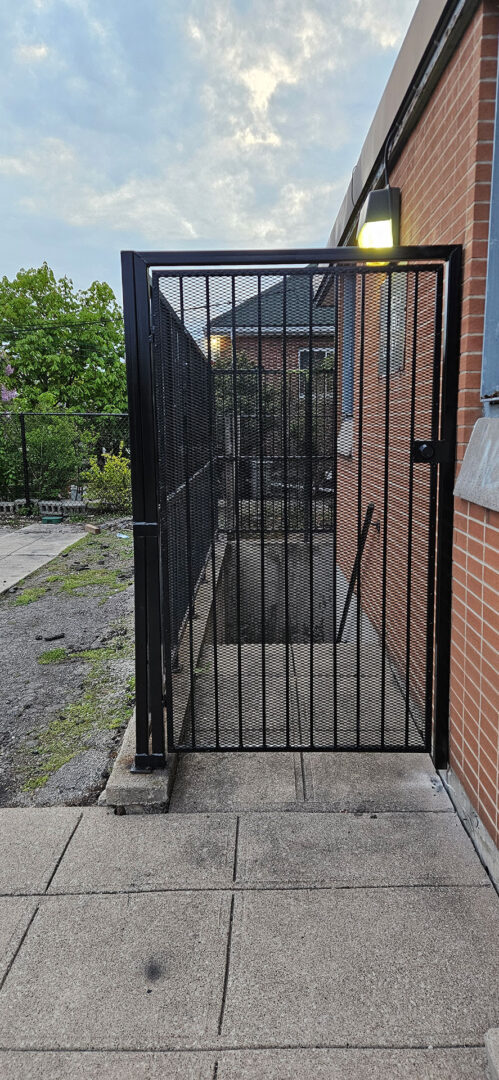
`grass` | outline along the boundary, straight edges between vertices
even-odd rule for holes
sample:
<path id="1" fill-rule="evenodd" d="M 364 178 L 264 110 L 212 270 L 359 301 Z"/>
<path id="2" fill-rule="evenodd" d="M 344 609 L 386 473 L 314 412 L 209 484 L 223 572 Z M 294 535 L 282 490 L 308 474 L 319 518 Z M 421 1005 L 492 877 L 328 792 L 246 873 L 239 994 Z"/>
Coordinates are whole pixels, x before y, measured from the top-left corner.
<path id="1" fill-rule="evenodd" d="M 22 767 L 24 792 L 33 792 L 44 786 L 54 773 L 91 745 L 92 737 L 97 731 L 113 731 L 121 729 L 129 719 L 133 707 L 135 692 L 135 680 L 132 675 L 117 692 L 110 687 L 113 662 L 130 653 L 132 646 L 118 648 L 122 643 L 120 637 L 114 644 L 69 655 L 65 649 L 52 649 L 42 655 L 41 663 L 53 663 L 82 658 L 89 663 L 90 669 L 84 683 L 81 700 L 70 704 L 41 731 L 36 732 L 33 745 L 25 751 L 25 758 Z"/>
<path id="2" fill-rule="evenodd" d="M 13 604 L 16 606 L 24 606 L 35 602 L 47 593 L 47 589 L 46 586 L 41 586 L 37 587 L 33 587 L 25 589 L 19 595 L 14 597 Z"/>
<path id="3" fill-rule="evenodd" d="M 49 650 L 47 650 L 41 653 L 38 658 L 38 663 L 42 665 L 47 665 L 62 662 L 69 658 L 68 650 L 64 647 L 60 647 Z"/>

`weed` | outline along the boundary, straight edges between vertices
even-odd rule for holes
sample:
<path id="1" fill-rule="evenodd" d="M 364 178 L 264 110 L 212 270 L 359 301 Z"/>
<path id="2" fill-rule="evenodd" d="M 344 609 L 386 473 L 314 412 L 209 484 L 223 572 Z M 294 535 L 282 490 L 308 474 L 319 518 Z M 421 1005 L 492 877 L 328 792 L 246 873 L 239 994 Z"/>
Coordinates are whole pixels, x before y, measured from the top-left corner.
<path id="1" fill-rule="evenodd" d="M 47 590 L 45 586 L 40 586 L 38 587 L 32 587 L 23 590 L 21 594 L 15 597 L 13 601 L 14 605 L 19 606 L 27 605 L 37 601 L 46 594 Z"/>
<path id="2" fill-rule="evenodd" d="M 69 658 L 70 658 L 66 648 L 61 647 L 41 652 L 38 658 L 38 663 L 44 665 L 59 663 Z"/>
<path id="3" fill-rule="evenodd" d="M 112 661 L 129 654 L 132 648 L 131 641 L 123 648 L 117 647 L 122 644 L 118 639 L 116 643 L 71 654 L 62 648 L 50 650 L 42 655 L 41 663 L 51 663 L 83 659 L 89 663 L 90 669 L 84 683 L 82 697 L 66 707 L 65 711 L 52 720 L 44 730 L 36 733 L 34 743 L 26 753 L 22 769 L 24 775 L 23 792 L 33 792 L 43 786 L 54 773 L 91 745 L 95 731 L 115 731 L 120 729 L 128 722 L 135 697 L 135 679 L 132 675 L 117 692 L 113 691 L 110 666 Z"/>

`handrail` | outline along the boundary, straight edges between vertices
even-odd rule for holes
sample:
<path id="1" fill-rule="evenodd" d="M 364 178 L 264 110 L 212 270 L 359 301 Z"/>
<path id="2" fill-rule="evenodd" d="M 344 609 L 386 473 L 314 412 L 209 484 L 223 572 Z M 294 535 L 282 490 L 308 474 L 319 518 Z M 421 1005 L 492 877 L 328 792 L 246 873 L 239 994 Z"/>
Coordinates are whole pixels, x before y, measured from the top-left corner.
<path id="1" fill-rule="evenodd" d="M 366 513 L 359 541 L 358 549 L 355 558 L 344 607 L 337 634 L 336 643 L 340 643 L 343 635 L 356 582 L 360 572 L 360 564 L 373 514 L 375 508 L 374 503 L 369 503 L 367 507 Z"/>

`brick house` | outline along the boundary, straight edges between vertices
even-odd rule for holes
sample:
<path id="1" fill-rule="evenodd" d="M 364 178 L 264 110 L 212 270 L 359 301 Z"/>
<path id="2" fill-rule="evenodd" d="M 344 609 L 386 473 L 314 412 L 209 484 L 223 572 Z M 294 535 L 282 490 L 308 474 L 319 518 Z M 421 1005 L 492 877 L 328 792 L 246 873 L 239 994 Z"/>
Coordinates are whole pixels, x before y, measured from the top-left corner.
<path id="1" fill-rule="evenodd" d="M 282 280 L 267 287 L 263 278 L 259 302 L 253 278 L 248 278 L 250 295 L 235 305 L 234 315 L 237 349 L 253 362 L 257 362 L 259 346 L 259 325 L 263 368 L 267 371 L 281 369 L 283 360 L 283 315 L 284 289 Z M 288 370 L 303 370 L 308 364 L 308 353 L 310 334 L 310 320 L 313 327 L 313 353 L 318 359 L 334 351 L 334 307 L 319 305 L 310 293 L 308 280 L 302 276 L 289 275 L 286 284 L 286 345 Z M 233 328 L 231 309 L 211 320 L 212 355 L 215 362 L 218 356 L 230 353 Z"/>
<path id="2" fill-rule="evenodd" d="M 498 681 L 499 629 L 499 353 L 497 345 L 499 322 L 499 122 L 497 72 L 499 24 L 499 3 L 489 0 L 420 0 L 357 162 L 328 242 L 331 247 L 355 244 L 359 213 L 370 190 L 383 185 L 383 156 L 388 140 L 390 184 L 401 191 L 400 245 L 463 244 L 464 255 L 454 528 L 449 767 L 443 775 L 456 805 L 493 875 L 499 878 L 499 704 Z M 373 371 L 368 399 L 373 416 L 383 388 Z M 346 368 L 344 345 L 342 379 L 348 378 L 355 393 L 355 363 Z M 344 340 L 345 298 L 338 314 L 338 334 Z M 345 461 L 338 482 L 348 484 L 349 461 Z M 374 491 L 380 481 L 373 463 L 370 481 Z M 400 363 L 400 394 L 408 393 Z M 378 569 L 375 562 L 368 570 L 374 583 Z M 402 298 L 400 302 L 401 319 L 405 318 Z M 396 552 L 391 563 L 396 574 Z"/>

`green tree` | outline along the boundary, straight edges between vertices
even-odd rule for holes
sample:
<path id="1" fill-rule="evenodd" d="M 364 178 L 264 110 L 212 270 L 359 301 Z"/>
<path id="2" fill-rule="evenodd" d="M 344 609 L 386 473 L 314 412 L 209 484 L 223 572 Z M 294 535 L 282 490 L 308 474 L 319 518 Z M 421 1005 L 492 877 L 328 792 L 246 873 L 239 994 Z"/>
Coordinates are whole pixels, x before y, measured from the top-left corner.
<path id="1" fill-rule="evenodd" d="M 4 276 L 0 283 L 0 342 L 2 346 L 2 396 L 4 408 L 12 409 L 13 405 L 7 402 L 7 394 L 15 390 L 17 394 L 14 407 L 25 411 L 52 408 L 63 408 L 81 411 L 125 411 L 127 406 L 122 313 L 110 286 L 104 282 L 93 282 L 88 289 L 77 291 L 68 276 L 58 280 L 45 262 L 39 269 L 19 270 L 12 282 Z"/>

